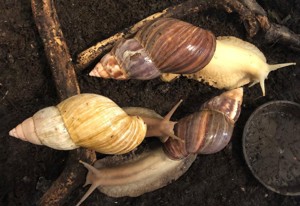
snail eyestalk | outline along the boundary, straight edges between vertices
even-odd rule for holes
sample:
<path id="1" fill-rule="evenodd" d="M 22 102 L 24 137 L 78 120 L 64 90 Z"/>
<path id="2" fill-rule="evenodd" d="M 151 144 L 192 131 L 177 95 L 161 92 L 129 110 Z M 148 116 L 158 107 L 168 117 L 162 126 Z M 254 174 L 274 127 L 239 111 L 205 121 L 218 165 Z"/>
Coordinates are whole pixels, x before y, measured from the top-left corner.
<path id="1" fill-rule="evenodd" d="M 265 91 L 265 84 L 264 82 L 267 77 L 269 73 L 269 72 L 274 71 L 281 68 L 289 66 L 296 65 L 296 63 L 283 63 L 281 64 L 270 65 L 266 64 L 265 65 L 267 68 L 264 70 L 263 68 L 257 76 L 260 79 L 253 79 L 253 82 L 248 86 L 251 87 L 255 85 L 255 84 L 260 83 L 260 85 L 262 92 L 263 96 L 265 96 L 266 92 Z"/>
<path id="2" fill-rule="evenodd" d="M 88 190 L 78 203 L 75 205 L 78 206 L 93 192 L 100 184 L 101 186 L 101 181 L 96 181 L 94 180 L 100 179 L 98 174 L 99 174 L 98 170 L 92 166 L 87 163 L 80 160 L 79 162 L 84 165 L 84 166 L 88 171 L 89 176 L 86 179 L 86 181 L 84 185 L 82 186 L 84 187 L 90 184 L 91 184 L 90 188 Z"/>
<path id="3" fill-rule="evenodd" d="M 182 141 L 182 139 L 178 138 L 174 133 L 174 126 L 177 122 L 170 121 L 171 117 L 182 102 L 184 100 L 180 100 L 168 113 L 165 117 L 162 117 L 156 114 L 157 115 L 155 115 L 153 110 L 149 110 L 144 108 L 134 107 L 123 108 L 126 113 L 130 115 L 133 115 L 141 117 L 147 126 L 146 138 L 147 137 L 159 137 L 161 141 L 162 142 L 166 142 L 170 136 L 173 139 L 178 139 L 176 140 Z"/>
<path id="4" fill-rule="evenodd" d="M 145 117 L 145 118 L 142 117 L 147 126 L 147 130 L 146 137 L 154 137 L 152 136 L 160 137 L 160 138 L 162 142 L 166 142 L 169 137 L 182 141 L 182 140 L 175 135 L 173 130 L 174 128 L 174 126 L 177 122 L 170 121 L 171 117 L 182 102 L 184 100 L 180 100 L 169 112 L 162 120 L 155 119 L 153 118 L 149 118 Z"/>

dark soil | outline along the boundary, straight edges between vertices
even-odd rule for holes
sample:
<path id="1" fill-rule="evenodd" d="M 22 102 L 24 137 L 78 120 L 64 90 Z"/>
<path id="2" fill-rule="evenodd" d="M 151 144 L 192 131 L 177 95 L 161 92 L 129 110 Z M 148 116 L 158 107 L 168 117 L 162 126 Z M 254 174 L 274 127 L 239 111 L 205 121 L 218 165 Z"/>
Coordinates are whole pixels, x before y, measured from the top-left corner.
<path id="1" fill-rule="evenodd" d="M 257 181 L 251 173 L 244 160 L 242 149 L 242 136 L 244 125 L 251 114 L 256 108 L 264 103 L 274 100 L 288 100 L 300 103 L 300 62 L 299 53 L 290 50 L 284 45 L 274 43 L 270 44 L 265 43 L 263 36 L 259 34 L 254 38 L 248 37 L 237 13 L 228 14 L 219 10 L 210 10 L 204 13 L 189 15 L 184 20 L 212 31 L 217 35 L 233 35 L 249 41 L 258 46 L 265 54 L 269 63 L 297 62 L 298 66 L 281 69 L 270 74 L 266 84 L 266 96 L 262 97 L 259 85 L 249 88 L 245 88 L 245 96 L 241 115 L 236 125 L 232 142 L 222 151 L 216 154 L 199 156 L 187 173 L 177 181 L 163 188 L 136 198 L 110 198 L 96 191 L 91 196 L 83 205 L 244 205 L 284 205 L 289 206 L 300 205 L 300 198 L 280 195 L 268 190 Z M 34 23 L 29 0 L 24 1 L 10 0 L 0 0 L 0 9 L 0 121 L 0 205 L 34 205 L 63 169 L 68 152 L 55 151 L 45 147 L 37 146 L 9 137 L 8 131 L 20 122 L 42 108 L 57 103 L 57 98 L 55 88 L 44 52 L 42 43 Z M 149 15 L 181 2 L 177 0 L 162 1 L 156 0 L 127 0 L 121 1 L 115 0 L 99 1 L 95 0 L 83 1 L 66 0 L 57 1 L 56 5 L 64 34 L 73 57 L 80 52 L 98 41 L 102 40 L 127 27 Z M 151 108 L 163 115 L 180 99 L 185 100 L 174 116 L 174 121 L 197 110 L 202 103 L 211 97 L 217 95 L 220 91 L 195 81 L 182 78 L 170 83 L 165 83 L 157 79 L 149 81 L 138 81 L 134 80 L 122 81 L 106 80 L 88 77 L 86 72 L 78 74 L 78 78 L 82 92 L 93 92 L 109 97 L 121 106 L 139 106 Z M 258 2 L 268 11 L 271 21 L 287 26 L 296 33 L 300 33 L 300 3 L 296 0 L 282 0 L 272 1 L 262 0 Z M 66 205 L 74 205 L 85 192 L 87 188 L 79 188 L 70 196 Z"/>

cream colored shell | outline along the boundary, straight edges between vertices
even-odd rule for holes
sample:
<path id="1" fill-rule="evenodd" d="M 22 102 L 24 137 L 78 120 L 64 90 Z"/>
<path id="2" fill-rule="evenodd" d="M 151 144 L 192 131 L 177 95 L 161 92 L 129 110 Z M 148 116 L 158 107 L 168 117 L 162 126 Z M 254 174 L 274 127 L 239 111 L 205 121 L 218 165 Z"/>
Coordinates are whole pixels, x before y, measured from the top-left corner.
<path id="1" fill-rule="evenodd" d="M 65 125 L 58 109 L 54 106 L 48 107 L 41 110 L 36 113 L 31 117 L 30 117 L 25 120 L 15 128 L 10 131 L 9 135 L 34 144 L 39 145 L 45 145 L 54 149 L 63 150 L 69 150 L 74 149 L 79 147 L 73 142 L 68 133 L 66 129 Z"/>
<path id="2" fill-rule="evenodd" d="M 43 145 L 47 145 L 49 147 L 60 150 L 69 150 L 74 149 L 79 147 L 72 141 L 66 128 L 63 120 L 57 107 L 53 106 L 52 107 L 48 107 L 39 111 L 33 115 L 32 119 L 33 119 L 35 129 L 37 137 Z"/>
<path id="3" fill-rule="evenodd" d="M 94 94 L 80 94 L 67 99 L 62 102 L 55 107 L 48 107 L 37 112 L 33 117 L 29 118 L 12 130 L 10 131 L 10 135 L 35 144 L 42 144 L 55 149 L 68 150 L 79 147 L 79 146 L 95 150 L 98 152 L 106 154 L 121 154 L 129 152 L 138 146 L 143 140 L 146 134 L 146 126 L 141 118 L 137 116 L 130 116 L 111 100 L 103 96 Z"/>

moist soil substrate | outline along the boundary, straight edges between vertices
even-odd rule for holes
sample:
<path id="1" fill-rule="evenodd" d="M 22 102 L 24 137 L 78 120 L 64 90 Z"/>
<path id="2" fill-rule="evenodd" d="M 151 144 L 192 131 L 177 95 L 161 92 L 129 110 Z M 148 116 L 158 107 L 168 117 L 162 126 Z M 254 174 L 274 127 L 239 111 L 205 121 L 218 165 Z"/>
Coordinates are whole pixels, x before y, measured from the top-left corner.
<path id="1" fill-rule="evenodd" d="M 221 152 L 211 155 L 199 155 L 189 171 L 175 182 L 159 190 L 134 198 L 111 198 L 96 191 L 87 199 L 83 205 L 150 205 L 249 205 L 272 206 L 281 205 L 292 206 L 300 205 L 300 198 L 280 195 L 267 189 L 253 176 L 244 159 L 242 147 L 242 136 L 245 123 L 253 111 L 262 104 L 274 100 L 287 100 L 300 103 L 300 67 L 299 52 L 291 51 L 287 46 L 275 43 L 265 43 L 262 31 L 253 38 L 248 37 L 244 27 L 238 15 L 234 12 L 229 14 L 221 10 L 211 9 L 202 13 L 189 15 L 181 19 L 212 31 L 216 36 L 227 35 L 232 35 L 248 41 L 256 45 L 266 56 L 268 63 L 297 62 L 298 66 L 285 68 L 271 73 L 266 81 L 266 96 L 263 97 L 258 84 L 250 88 L 245 87 L 244 99 L 241 115 L 236 125 L 231 143 Z M 0 205 L 35 205 L 42 195 L 59 175 L 63 169 L 66 162 L 67 152 L 57 151 L 41 146 L 37 146 L 9 137 L 8 131 L 26 118 L 32 115 L 40 109 L 58 103 L 58 99 L 48 63 L 45 56 L 42 42 L 37 31 L 32 15 L 30 1 L 0 0 L 0 7 L 0 152 Z M 114 0 L 100 1 L 96 0 L 84 1 L 65 0 L 55 2 L 58 14 L 66 40 L 73 58 L 81 51 L 150 15 L 183 1 L 175 0 L 164 1 L 154 0 L 126 0 L 122 1 Z M 126 81 L 105 80 L 90 77 L 86 74 L 91 68 L 77 74 L 82 92 L 91 92 L 100 94 L 110 98 L 122 107 L 129 106 L 138 106 L 150 108 L 164 116 L 177 101 L 183 98 L 183 102 L 174 115 L 172 120 L 177 120 L 196 111 L 204 101 L 223 92 L 198 82 L 184 78 L 180 78 L 170 83 L 165 83 L 158 79 L 147 81 L 130 80 Z M 296 0 L 278 0 L 274 1 L 262 0 L 258 2 L 266 9 L 271 21 L 286 26 L 300 35 L 300 2 Z M 80 199 L 87 189 L 80 187 L 69 196 L 65 205 L 73 205 Z"/>

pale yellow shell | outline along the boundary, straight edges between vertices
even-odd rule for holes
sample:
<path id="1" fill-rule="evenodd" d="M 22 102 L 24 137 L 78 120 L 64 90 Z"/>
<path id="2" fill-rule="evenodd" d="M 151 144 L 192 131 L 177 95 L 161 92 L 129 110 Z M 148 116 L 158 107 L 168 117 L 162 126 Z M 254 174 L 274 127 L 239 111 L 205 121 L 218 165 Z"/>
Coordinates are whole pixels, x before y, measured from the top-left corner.
<path id="1" fill-rule="evenodd" d="M 106 154 L 121 154 L 129 152 L 138 146 L 143 140 L 146 134 L 146 126 L 141 118 L 127 115 L 122 109 L 111 100 L 103 96 L 94 94 L 80 94 L 67 99 L 62 102 L 55 107 L 48 107 L 36 113 L 33 117 L 29 118 L 12 130 L 11 129 L 10 135 L 35 144 L 42 144 L 57 149 L 67 150 L 75 148 L 79 146 L 95 150 L 98 152 Z"/>

